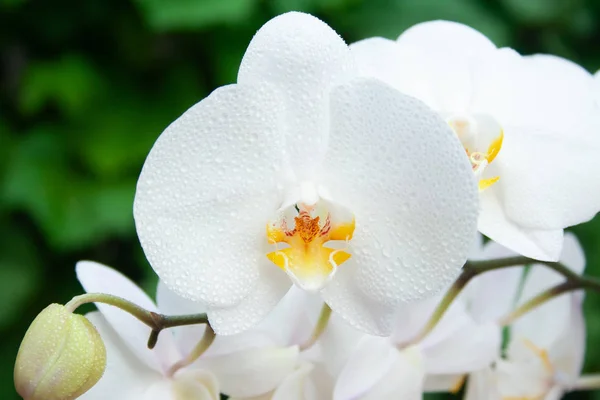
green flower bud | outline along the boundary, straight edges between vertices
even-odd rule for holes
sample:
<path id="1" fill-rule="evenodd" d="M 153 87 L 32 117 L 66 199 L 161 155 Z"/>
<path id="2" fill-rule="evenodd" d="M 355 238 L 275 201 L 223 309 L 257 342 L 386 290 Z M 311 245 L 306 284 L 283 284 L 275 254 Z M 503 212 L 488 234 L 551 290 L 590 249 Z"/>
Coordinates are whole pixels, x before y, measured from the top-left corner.
<path id="1" fill-rule="evenodd" d="M 85 317 L 71 312 L 63 305 L 51 304 L 37 316 L 27 331 L 19 349 L 14 370 L 14 381 L 17 392 L 26 400 L 66 400 L 75 399 L 96 384 L 104 372 L 106 364 L 106 352 L 104 344 L 97 330 Z"/>

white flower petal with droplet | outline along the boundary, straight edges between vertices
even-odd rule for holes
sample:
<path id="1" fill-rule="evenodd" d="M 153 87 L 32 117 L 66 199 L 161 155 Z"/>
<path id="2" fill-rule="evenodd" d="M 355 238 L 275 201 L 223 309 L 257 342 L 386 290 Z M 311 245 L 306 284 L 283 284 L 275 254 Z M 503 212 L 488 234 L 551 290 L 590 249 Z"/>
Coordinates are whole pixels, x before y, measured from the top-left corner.
<path id="1" fill-rule="evenodd" d="M 365 79 L 337 87 L 332 104 L 332 128 L 328 155 L 324 164 L 321 180 L 329 189 L 332 196 L 341 199 L 354 211 L 358 227 L 350 244 L 355 266 L 343 264 L 340 269 L 352 267 L 355 271 L 346 278 L 351 282 L 328 285 L 323 291 L 325 300 L 347 320 L 359 327 L 364 324 L 356 320 L 355 310 L 348 306 L 352 296 L 360 295 L 380 306 L 396 306 L 400 303 L 429 296 L 438 291 L 455 277 L 466 259 L 475 231 L 477 196 L 469 165 L 457 140 L 440 118 L 415 99 L 405 96 L 376 80 Z M 384 334 L 389 327 L 381 326 L 379 334 Z"/>
<path id="2" fill-rule="evenodd" d="M 329 123 L 329 91 L 335 85 L 346 81 L 355 75 L 353 61 L 347 46 L 343 40 L 335 31 L 318 19 L 307 14 L 291 12 L 273 19 L 265 24 L 253 38 L 243 58 L 238 75 L 238 83 L 263 84 L 267 82 L 277 89 L 285 109 L 286 124 L 280 132 L 286 139 L 287 160 L 299 180 L 312 176 L 325 154 L 327 146 Z"/>
<path id="3" fill-rule="evenodd" d="M 211 307 L 236 306 L 248 295 L 259 279 L 257 267 L 259 263 L 266 262 L 263 251 L 265 222 L 278 204 L 278 170 L 282 164 L 282 139 L 280 133 L 282 113 L 277 96 L 263 87 L 232 85 L 218 89 L 205 99 L 191 108 L 165 130 L 156 142 L 145 163 L 137 187 L 134 210 L 137 231 L 146 254 L 153 268 L 170 288 L 183 297 L 202 302 Z"/>

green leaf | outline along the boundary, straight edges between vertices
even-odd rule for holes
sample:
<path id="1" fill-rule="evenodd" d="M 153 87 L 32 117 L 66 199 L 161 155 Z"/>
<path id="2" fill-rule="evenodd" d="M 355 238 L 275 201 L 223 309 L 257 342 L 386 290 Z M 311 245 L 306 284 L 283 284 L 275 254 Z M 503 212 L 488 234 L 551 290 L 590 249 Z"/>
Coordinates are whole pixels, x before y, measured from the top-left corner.
<path id="1" fill-rule="evenodd" d="M 132 209 L 135 186 L 135 178 L 112 182 L 105 182 L 75 174 L 68 162 L 67 155 L 60 136 L 49 127 L 31 133 L 17 145 L 15 152 L 12 154 L 3 189 L 6 200 L 10 206 L 27 211 L 39 226 L 52 246 L 58 249 L 74 249 L 100 241 L 112 235 L 133 235 L 134 230 Z"/>
<path id="2" fill-rule="evenodd" d="M 417 23 L 438 19 L 456 21 L 466 24 L 480 31 L 487 36 L 499 46 L 503 46 L 508 42 L 509 32 L 508 27 L 488 8 L 474 0 L 371 0 L 345 14 L 332 16 L 333 20 L 341 27 L 356 37 L 345 38 L 352 41 L 374 36 L 381 36 L 389 38 L 396 38 L 406 29 Z"/>
<path id="3" fill-rule="evenodd" d="M 0 234 L 3 239 L 0 243 L 0 304 L 4 305 L 0 310 L 0 330 L 4 330 L 19 318 L 25 305 L 39 288 L 41 283 L 40 278 L 41 269 L 36 250 L 18 226 L 9 225 L 7 221 L 1 221 L 2 230 Z"/>
<path id="4" fill-rule="evenodd" d="M 54 103 L 65 115 L 70 116 L 81 114 L 101 91 L 104 84 L 102 78 L 91 64 L 85 59 L 77 55 L 66 55 L 57 61 L 32 63 L 25 72 L 22 83 L 19 100 L 19 106 L 22 113 L 26 115 L 31 115 L 39 112 L 50 103 Z"/>
<path id="5" fill-rule="evenodd" d="M 255 0 L 137 0 L 138 5 L 142 10 L 148 23 L 156 30 L 160 31 L 184 29 L 199 29 L 218 24 L 240 22 L 246 18 L 253 12 L 256 2 Z"/>
<path id="6" fill-rule="evenodd" d="M 529 0 L 525 1 L 521 0 L 503 0 L 502 2 L 512 15 L 516 18 L 524 22 L 534 24 L 549 23 L 562 17 L 562 15 L 570 9 L 570 3 L 574 3 L 570 0 Z"/>

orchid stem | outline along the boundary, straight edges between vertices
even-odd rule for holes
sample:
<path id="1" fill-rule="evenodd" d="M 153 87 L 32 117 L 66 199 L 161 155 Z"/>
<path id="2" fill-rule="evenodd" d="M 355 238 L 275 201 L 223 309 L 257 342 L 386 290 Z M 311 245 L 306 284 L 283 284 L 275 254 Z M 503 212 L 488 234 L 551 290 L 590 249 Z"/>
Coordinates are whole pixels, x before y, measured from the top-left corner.
<path id="1" fill-rule="evenodd" d="M 541 305 L 554 298 L 564 293 L 582 288 L 578 283 L 567 280 L 567 281 L 552 287 L 540 293 L 527 301 L 505 316 L 501 318 L 498 322 L 501 326 L 507 326 L 513 323 L 517 319 Z"/>
<path id="2" fill-rule="evenodd" d="M 463 267 L 462 272 L 454 283 L 447 291 L 439 304 L 426 324 L 416 336 L 408 342 L 402 344 L 398 347 L 403 348 L 421 341 L 431 332 L 442 318 L 452 303 L 472 278 L 489 271 L 534 264 L 540 264 L 555 271 L 565 277 L 566 282 L 549 289 L 523 304 L 512 313 L 504 317 L 501 322 L 507 324 L 550 299 L 566 292 L 579 289 L 590 289 L 600 292 L 600 279 L 579 275 L 561 263 L 557 262 L 541 261 L 522 256 L 511 257 L 487 260 L 467 261 Z"/>
<path id="3" fill-rule="evenodd" d="M 156 344 L 160 332 L 164 329 L 179 326 L 198 324 L 209 324 L 206 313 L 169 316 L 149 311 L 123 298 L 117 296 L 101 293 L 88 293 L 82 295 L 76 296 L 64 306 L 72 313 L 79 307 L 84 304 L 91 303 L 101 303 L 110 305 L 118 308 L 130 314 L 148 326 L 152 329 L 148 342 L 148 348 L 152 349 Z"/>
<path id="4" fill-rule="evenodd" d="M 313 346 L 317 341 L 326 328 L 328 324 L 332 311 L 330 307 L 325 303 L 324 303 L 322 308 L 316 325 L 309 339 L 304 343 L 300 347 L 300 351 L 305 350 Z"/>
<path id="5" fill-rule="evenodd" d="M 592 374 L 590 375 L 584 375 L 578 378 L 571 388 L 572 391 L 579 390 L 592 390 L 600 388 L 600 374 Z"/>
<path id="6" fill-rule="evenodd" d="M 171 377 L 180 369 L 190 365 L 198 359 L 210 346 L 213 342 L 216 336 L 214 331 L 208 323 L 201 339 L 191 352 L 184 358 L 176 363 L 171 367 L 167 373 L 167 377 Z"/>

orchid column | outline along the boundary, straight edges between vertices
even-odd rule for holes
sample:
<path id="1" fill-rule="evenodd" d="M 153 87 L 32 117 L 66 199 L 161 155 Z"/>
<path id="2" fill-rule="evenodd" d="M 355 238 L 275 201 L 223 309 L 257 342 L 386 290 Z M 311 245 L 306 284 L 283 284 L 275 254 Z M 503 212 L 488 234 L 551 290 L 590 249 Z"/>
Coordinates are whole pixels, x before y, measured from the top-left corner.
<path id="1" fill-rule="evenodd" d="M 222 87 L 184 113 L 158 139 L 148 157 L 138 183 L 134 209 L 139 237 L 150 263 L 167 286 L 180 295 L 207 306 L 210 323 L 218 334 L 234 334 L 255 325 L 272 309 L 292 285 L 318 293 L 333 310 L 354 326 L 371 334 L 389 335 L 393 313 L 403 303 L 433 295 L 455 278 L 465 261 L 475 233 L 478 209 L 477 187 L 462 145 L 443 118 L 418 100 L 400 93 L 378 79 L 360 78 L 349 48 L 333 30 L 313 16 L 291 12 L 275 18 L 261 28 L 251 42 L 241 64 L 237 84 Z"/>

